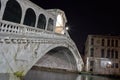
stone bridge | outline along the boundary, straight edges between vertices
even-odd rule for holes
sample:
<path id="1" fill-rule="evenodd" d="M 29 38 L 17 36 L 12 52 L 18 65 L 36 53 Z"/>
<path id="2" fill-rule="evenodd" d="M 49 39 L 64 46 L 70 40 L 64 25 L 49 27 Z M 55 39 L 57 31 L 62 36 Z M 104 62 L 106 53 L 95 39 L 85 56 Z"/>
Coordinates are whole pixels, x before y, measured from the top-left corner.
<path id="1" fill-rule="evenodd" d="M 78 50 L 76 46 L 70 37 L 65 27 L 67 21 L 65 15 L 63 11 L 58 9 L 53 9 L 45 10 L 28 0 L 0 0 L 0 80 L 20 80 L 20 77 L 25 76 L 28 71 L 34 66 L 45 67 L 55 69 L 63 69 L 69 71 L 76 71 L 78 72 L 82 71 L 83 65 L 83 61 Z"/>

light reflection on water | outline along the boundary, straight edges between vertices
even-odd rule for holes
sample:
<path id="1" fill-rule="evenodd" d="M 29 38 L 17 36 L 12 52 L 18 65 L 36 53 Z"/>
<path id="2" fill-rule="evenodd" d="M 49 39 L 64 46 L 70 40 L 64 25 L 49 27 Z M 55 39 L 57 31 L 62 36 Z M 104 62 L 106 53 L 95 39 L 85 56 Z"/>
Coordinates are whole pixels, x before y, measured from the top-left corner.
<path id="1" fill-rule="evenodd" d="M 82 75 L 71 73 L 64 73 L 50 72 L 44 71 L 30 70 L 24 78 L 24 80 L 120 80 L 120 79 L 111 79 L 106 77 L 96 76 L 86 75 Z"/>

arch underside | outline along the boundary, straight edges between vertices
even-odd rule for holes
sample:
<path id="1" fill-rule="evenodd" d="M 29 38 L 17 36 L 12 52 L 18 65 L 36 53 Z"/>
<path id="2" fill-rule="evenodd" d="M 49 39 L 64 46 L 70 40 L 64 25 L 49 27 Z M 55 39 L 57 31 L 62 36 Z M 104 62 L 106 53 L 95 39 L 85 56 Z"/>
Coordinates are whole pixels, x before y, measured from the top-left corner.
<path id="1" fill-rule="evenodd" d="M 77 71 L 77 66 L 76 61 L 72 53 L 68 48 L 62 47 L 59 47 L 55 48 L 46 53 L 43 57 L 39 59 L 35 65 L 36 66 L 40 68 L 47 68 L 51 69 L 64 70 L 75 72 Z"/>

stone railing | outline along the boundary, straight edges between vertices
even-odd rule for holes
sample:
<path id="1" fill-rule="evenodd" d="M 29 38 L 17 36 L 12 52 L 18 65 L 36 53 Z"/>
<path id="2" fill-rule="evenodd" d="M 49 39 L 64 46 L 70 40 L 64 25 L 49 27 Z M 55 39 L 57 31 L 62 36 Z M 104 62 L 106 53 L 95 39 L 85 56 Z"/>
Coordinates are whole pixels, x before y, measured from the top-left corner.
<path id="1" fill-rule="evenodd" d="M 9 38 L 8 37 L 9 37 L 13 35 L 13 36 L 15 35 L 18 37 L 13 39 L 11 37 L 11 40 L 15 42 L 18 41 L 28 42 L 26 41 L 40 42 L 41 40 L 39 39 L 45 39 L 43 40 L 42 41 L 48 42 L 47 39 L 50 40 L 51 38 L 52 42 L 61 42 L 63 41 L 67 43 L 73 43 L 71 44 L 75 43 L 71 40 L 71 38 L 65 35 L 52 32 L 36 28 L 28 26 L 15 23 L 7 21 L 1 20 L 0 21 L 0 34 L 1 34 L 0 36 L 2 36 L 2 34 L 5 35 L 5 34 L 9 36 L 4 36 L 5 37 L 7 37 L 7 38 L 4 39 L 7 41 L 9 41 Z M 29 40 L 29 39 L 26 38 L 33 38 Z M 21 36 L 20 39 L 18 36 Z M 2 37 L 0 40 L 1 41 L 2 41 Z"/>
<path id="2" fill-rule="evenodd" d="M 64 42 L 71 45 L 72 46 L 76 47 L 74 43 L 71 38 L 65 35 L 61 34 L 59 34 L 52 32 L 40 29 L 28 26 L 15 23 L 7 21 L 1 20 L 0 21 L 0 34 L 5 34 L 3 35 L 8 34 L 9 36 L 14 35 L 20 36 L 19 35 L 23 36 L 22 37 L 21 39 L 21 37 L 19 38 L 17 37 L 17 39 L 10 39 L 11 41 L 16 42 L 42 42 L 40 41 L 45 42 L 56 42 L 54 43 L 59 42 L 57 43 L 61 42 L 59 43 L 63 42 L 62 43 Z M 9 41 L 9 38 L 6 38 L 8 39 L 4 39 L 7 41 Z M 26 37 L 29 38 L 29 37 L 33 39 L 26 39 Z M 0 39 L 0 42 L 2 42 L 2 39 Z M 43 39 L 45 40 L 40 40 Z"/>
<path id="3" fill-rule="evenodd" d="M 15 23 L 7 21 L 1 20 L 0 21 L 0 33 L 7 34 L 12 34 L 16 35 L 14 34 L 27 36 L 38 37 L 38 38 L 41 37 L 52 38 L 56 38 L 61 39 L 67 37 L 67 36 L 62 34 L 58 34 L 53 32 L 40 29 L 28 26 Z"/>

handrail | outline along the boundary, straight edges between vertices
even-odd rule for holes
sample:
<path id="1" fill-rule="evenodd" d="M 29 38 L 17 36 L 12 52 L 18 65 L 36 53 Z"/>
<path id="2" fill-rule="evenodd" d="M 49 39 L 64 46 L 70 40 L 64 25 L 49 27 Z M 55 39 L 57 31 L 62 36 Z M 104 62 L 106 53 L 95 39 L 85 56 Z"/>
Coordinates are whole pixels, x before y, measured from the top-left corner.
<path id="1" fill-rule="evenodd" d="M 53 32 L 47 31 L 40 29 L 32 27 L 26 26 L 27 25 L 22 25 L 20 24 L 7 21 L 3 20 L 0 20 L 0 33 L 16 34 L 17 34 L 35 36 L 39 38 L 40 37 L 51 38 L 57 40 L 66 40 L 66 38 L 68 42 L 66 43 L 72 43 L 72 45 L 76 46 L 75 45 L 74 42 L 72 40 L 72 39 L 67 36 L 62 34 L 58 34 Z"/>
<path id="2" fill-rule="evenodd" d="M 32 27 L 25 25 L 20 24 L 7 21 L 3 20 L 0 20 L 0 33 L 6 33 L 15 34 L 28 35 L 37 36 L 38 37 L 44 35 L 42 36 L 50 35 L 46 37 L 50 37 L 51 35 L 52 39 L 54 37 L 58 38 L 61 37 L 66 37 L 66 35 L 61 34 L 57 34 L 54 32 L 50 31 L 46 31 L 38 28 Z"/>

